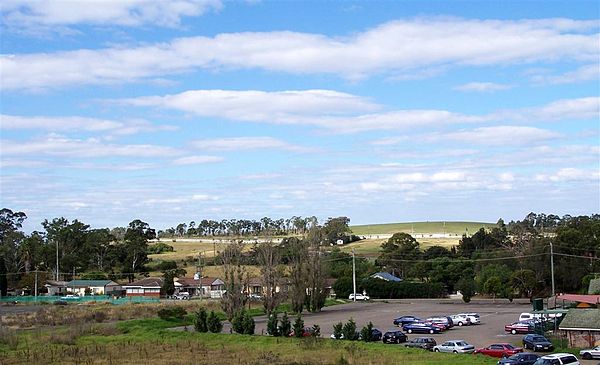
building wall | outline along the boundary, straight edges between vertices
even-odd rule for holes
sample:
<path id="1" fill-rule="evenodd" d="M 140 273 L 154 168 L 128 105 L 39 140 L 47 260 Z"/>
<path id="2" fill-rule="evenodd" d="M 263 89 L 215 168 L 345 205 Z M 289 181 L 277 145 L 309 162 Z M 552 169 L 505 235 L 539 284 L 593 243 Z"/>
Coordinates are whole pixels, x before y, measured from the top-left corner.
<path id="1" fill-rule="evenodd" d="M 569 342 L 569 347 L 574 348 L 585 348 L 599 346 L 600 344 L 600 328 L 596 331 L 582 331 L 568 330 L 564 331 Z"/>
<path id="2" fill-rule="evenodd" d="M 139 296 L 154 297 L 159 298 L 160 296 L 160 289 L 158 288 L 126 288 L 126 296 L 132 296 L 130 297 Z"/>

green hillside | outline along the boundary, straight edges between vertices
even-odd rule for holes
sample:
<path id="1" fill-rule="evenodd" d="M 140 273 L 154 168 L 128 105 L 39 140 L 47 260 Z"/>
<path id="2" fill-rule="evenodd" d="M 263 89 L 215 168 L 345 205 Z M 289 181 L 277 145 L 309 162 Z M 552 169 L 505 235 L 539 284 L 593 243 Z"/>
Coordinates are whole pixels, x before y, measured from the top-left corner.
<path id="1" fill-rule="evenodd" d="M 382 234 L 391 234 L 399 232 L 413 233 L 447 233 L 457 235 L 461 235 L 467 232 L 470 234 L 474 233 L 482 227 L 491 229 L 497 225 L 495 223 L 475 222 L 447 222 L 440 221 L 436 222 L 416 222 L 396 223 L 361 225 L 352 226 L 350 227 L 353 233 L 357 235 Z"/>

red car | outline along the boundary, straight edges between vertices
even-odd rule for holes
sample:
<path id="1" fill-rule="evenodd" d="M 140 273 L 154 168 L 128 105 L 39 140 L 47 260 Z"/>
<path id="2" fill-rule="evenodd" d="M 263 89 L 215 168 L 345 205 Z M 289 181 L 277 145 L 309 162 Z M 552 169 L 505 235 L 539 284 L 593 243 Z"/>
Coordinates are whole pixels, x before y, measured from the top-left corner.
<path id="1" fill-rule="evenodd" d="M 529 322 L 516 322 L 509 325 L 505 325 L 505 331 L 510 333 L 514 335 L 518 333 L 521 334 L 525 334 L 532 333 L 534 329 L 531 323 Z"/>
<path id="2" fill-rule="evenodd" d="M 303 328 L 302 337 L 310 337 L 314 335 L 314 331 L 315 332 L 313 327 L 305 327 Z M 289 335 L 289 337 L 295 337 L 295 333 L 293 329 Z"/>
<path id="3" fill-rule="evenodd" d="M 523 352 L 523 349 L 519 347 L 514 347 L 513 345 L 506 343 L 497 343 L 489 346 L 485 348 L 476 349 L 473 354 L 478 354 L 478 353 L 494 357 L 503 358 L 508 357 L 517 353 Z"/>

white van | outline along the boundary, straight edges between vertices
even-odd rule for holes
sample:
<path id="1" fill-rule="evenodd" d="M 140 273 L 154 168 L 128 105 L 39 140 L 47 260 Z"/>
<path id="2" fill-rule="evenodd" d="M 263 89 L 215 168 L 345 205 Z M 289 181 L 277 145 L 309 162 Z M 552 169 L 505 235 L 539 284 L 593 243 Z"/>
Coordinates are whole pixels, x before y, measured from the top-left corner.
<path id="1" fill-rule="evenodd" d="M 562 315 L 561 313 L 541 314 L 536 314 L 525 312 L 520 314 L 519 318 L 519 322 L 533 320 L 545 320 L 557 318 L 561 317 Z"/>

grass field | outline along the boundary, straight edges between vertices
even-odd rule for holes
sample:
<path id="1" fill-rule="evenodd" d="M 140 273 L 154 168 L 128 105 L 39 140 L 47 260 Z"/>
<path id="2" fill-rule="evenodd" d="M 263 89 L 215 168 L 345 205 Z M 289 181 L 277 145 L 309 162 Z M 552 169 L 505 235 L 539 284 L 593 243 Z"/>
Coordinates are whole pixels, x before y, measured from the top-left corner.
<path id="1" fill-rule="evenodd" d="M 187 331 L 172 331 L 167 328 L 190 323 L 182 320 L 167 321 L 155 318 L 119 322 L 96 324 L 84 327 L 52 327 L 30 331 L 4 331 L 0 339 L 0 365 L 27 364 L 185 364 L 292 365 L 346 365 L 363 364 L 380 365 L 395 364 L 418 365 L 478 365 L 495 364 L 496 360 L 492 358 L 468 355 L 440 354 L 379 343 L 352 342 L 310 338 L 302 339 L 259 336 L 195 333 L 190 325 Z"/>
<path id="2" fill-rule="evenodd" d="M 350 226 L 352 232 L 357 235 L 390 234 L 401 232 L 412 233 L 446 233 L 461 236 L 465 233 L 472 234 L 481 228 L 492 228 L 496 226 L 496 223 L 473 222 L 440 222 L 418 222 L 396 223 L 380 224 L 362 225 Z"/>

